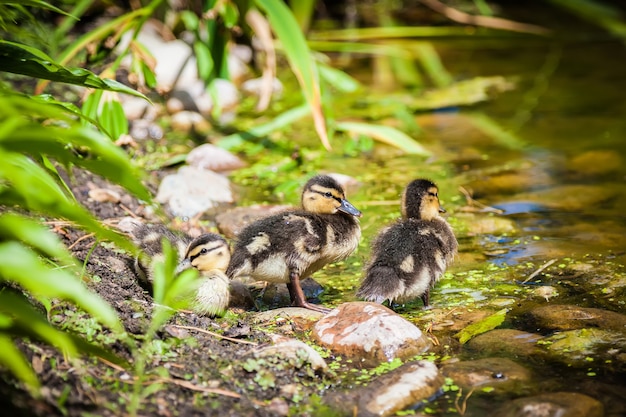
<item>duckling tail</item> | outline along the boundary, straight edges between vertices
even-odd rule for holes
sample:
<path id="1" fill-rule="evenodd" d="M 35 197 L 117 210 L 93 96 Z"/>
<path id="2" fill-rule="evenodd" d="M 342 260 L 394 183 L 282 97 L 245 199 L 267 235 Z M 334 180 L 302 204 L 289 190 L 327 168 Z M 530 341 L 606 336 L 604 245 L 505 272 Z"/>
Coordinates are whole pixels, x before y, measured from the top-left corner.
<path id="1" fill-rule="evenodd" d="M 382 266 L 372 266 L 368 269 L 367 274 L 356 294 L 358 297 L 370 302 L 382 303 L 388 299 L 390 303 L 404 293 L 405 288 L 404 281 L 398 275 L 394 268 L 380 265 Z"/>

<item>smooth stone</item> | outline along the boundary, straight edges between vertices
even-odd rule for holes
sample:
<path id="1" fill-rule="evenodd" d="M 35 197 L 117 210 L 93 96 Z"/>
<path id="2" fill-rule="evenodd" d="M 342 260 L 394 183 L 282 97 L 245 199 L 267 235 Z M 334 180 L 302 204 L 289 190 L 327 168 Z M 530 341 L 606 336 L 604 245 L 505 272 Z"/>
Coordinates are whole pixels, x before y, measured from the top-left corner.
<path id="1" fill-rule="evenodd" d="M 300 307 L 283 307 L 261 312 L 254 315 L 253 319 L 255 323 L 265 323 L 280 326 L 287 326 L 307 331 L 311 329 L 320 318 L 324 317 L 324 313 L 319 312 Z"/>
<path id="2" fill-rule="evenodd" d="M 543 338 L 541 345 L 544 350 L 544 355 L 551 360 L 560 362 L 570 367 L 585 368 L 590 366 L 611 368 L 615 367 L 624 368 L 624 352 L 626 352 L 626 338 L 625 333 L 593 328 L 586 328 L 559 332 Z"/>
<path id="3" fill-rule="evenodd" d="M 532 321 L 534 326 L 540 329 L 544 332 L 558 330 L 567 330 L 587 328 L 597 328 L 602 329 L 626 331 L 626 315 L 606 310 L 595 308 L 580 307 L 573 305 L 547 305 L 532 309 L 527 314 L 528 318 Z"/>
<path id="4" fill-rule="evenodd" d="M 556 392 L 552 393 L 541 394 L 536 396 L 519 398 L 508 402 L 497 410 L 493 417 L 600 417 L 604 417 L 604 407 L 600 402 L 593 398 L 586 395 L 572 392 Z"/>
<path id="5" fill-rule="evenodd" d="M 188 132 L 192 131 L 199 132 L 208 132 L 211 128 L 210 123 L 199 113 L 191 111 L 181 111 L 171 116 L 171 127 L 176 131 Z"/>
<path id="6" fill-rule="evenodd" d="M 454 216 L 466 220 L 464 222 L 467 227 L 467 234 L 471 236 L 478 236 L 487 234 L 496 235 L 515 232 L 517 229 L 514 220 L 500 216 L 462 213 L 458 213 Z"/>
<path id="7" fill-rule="evenodd" d="M 516 195 L 517 199 L 524 201 L 530 201 L 539 203 L 555 210 L 561 210 L 570 212 L 587 211 L 594 207 L 599 207 L 602 203 L 606 202 L 615 197 L 618 193 L 617 188 L 613 189 L 608 187 L 592 185 L 565 185 Z"/>
<path id="8" fill-rule="evenodd" d="M 484 179 L 474 181 L 468 184 L 468 188 L 474 191 L 474 195 L 477 199 L 483 196 L 489 196 L 503 194 L 514 194 L 522 192 L 529 189 L 537 189 L 546 187 L 554 184 L 551 174 L 537 167 L 531 167 L 528 169 L 523 169 L 519 171 L 511 172 L 506 172 L 492 175 Z"/>
<path id="9" fill-rule="evenodd" d="M 295 368 L 300 368 L 306 364 L 309 364 L 313 370 L 322 372 L 328 369 L 327 364 L 317 351 L 305 343 L 296 339 L 292 339 L 281 336 L 274 336 L 274 344 L 252 350 L 252 355 L 256 358 L 275 357 L 279 358 L 281 362 L 290 362 Z"/>
<path id="10" fill-rule="evenodd" d="M 380 376 L 370 383 L 367 387 L 355 389 L 344 393 L 331 393 L 323 400 L 333 408 L 351 416 L 367 417 L 374 416 L 389 416 L 410 406 L 432 397 L 439 392 L 444 383 L 444 379 L 438 370 L 436 365 L 428 361 L 417 361 L 407 363 L 392 371 Z"/>
<path id="11" fill-rule="evenodd" d="M 241 88 L 243 92 L 253 95 L 260 96 L 263 86 L 264 82 L 265 82 L 263 78 L 255 78 L 253 79 L 249 79 L 242 83 Z M 283 92 L 283 86 L 281 82 L 276 78 L 274 78 L 271 85 L 273 97 L 280 97 Z"/>
<path id="12" fill-rule="evenodd" d="M 441 369 L 441 373 L 446 377 L 452 378 L 456 384 L 466 389 L 492 387 L 500 391 L 513 391 L 519 388 L 522 384 L 531 380 L 532 376 L 531 372 L 523 366 L 507 358 L 493 357 L 469 361 L 462 361 L 444 365 Z"/>
<path id="13" fill-rule="evenodd" d="M 232 239 L 236 237 L 244 227 L 261 218 L 294 208 L 293 206 L 283 205 L 251 205 L 253 206 L 238 207 L 224 211 L 216 215 L 215 221 L 220 232 L 226 237 Z"/>
<path id="14" fill-rule="evenodd" d="M 255 302 L 251 292 L 247 285 L 242 282 L 238 280 L 230 280 L 230 292 L 229 307 L 234 308 L 238 308 L 246 310 L 250 310 L 255 308 Z"/>
<path id="15" fill-rule="evenodd" d="M 156 202 L 167 204 L 171 213 L 175 216 L 186 217 L 192 217 L 225 203 L 233 202 L 229 179 L 219 174 L 189 166 L 183 166 L 174 174 L 164 177 L 160 184 L 156 198 Z"/>
<path id="16" fill-rule="evenodd" d="M 238 169 L 247 166 L 240 158 L 228 151 L 208 143 L 199 146 L 191 150 L 188 154 L 186 160 L 187 164 L 202 169 L 207 169 L 216 172 L 226 172 Z"/>
<path id="17" fill-rule="evenodd" d="M 291 301 L 290 295 L 286 285 L 282 284 L 276 284 L 268 283 L 263 291 L 262 296 L 263 303 L 273 308 L 275 307 L 289 305 Z M 310 302 L 316 302 L 321 294 L 323 293 L 324 289 L 320 284 L 310 277 L 301 280 L 301 287 L 306 299 Z"/>
<path id="18" fill-rule="evenodd" d="M 622 158 L 616 151 L 610 150 L 592 150 L 575 156 L 568 164 L 568 168 L 577 174 L 585 176 L 597 176 L 610 174 L 619 171 L 623 165 L 624 162 Z"/>
<path id="19" fill-rule="evenodd" d="M 513 355 L 519 357 L 528 357 L 539 354 L 541 351 L 536 342 L 541 339 L 541 335 L 535 334 L 513 329 L 495 329 L 490 331 L 476 336 L 467 343 L 467 347 L 475 351 L 490 355 L 496 355 L 500 354 Z"/>
<path id="20" fill-rule="evenodd" d="M 365 366 L 376 366 L 383 362 L 388 362 L 398 358 L 404 360 L 425 352 L 430 348 L 431 342 L 416 326 L 391 310 L 377 303 L 365 302 L 350 302 L 340 305 L 316 323 L 312 335 L 313 339 L 321 345 L 328 348 L 336 354 L 352 359 Z"/>

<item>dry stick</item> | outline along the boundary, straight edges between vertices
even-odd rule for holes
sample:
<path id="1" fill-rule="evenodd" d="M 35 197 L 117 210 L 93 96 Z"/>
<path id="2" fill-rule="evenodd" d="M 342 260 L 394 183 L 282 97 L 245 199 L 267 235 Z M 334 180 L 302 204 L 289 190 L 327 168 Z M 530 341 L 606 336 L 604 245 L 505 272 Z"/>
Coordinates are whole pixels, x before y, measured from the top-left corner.
<path id="1" fill-rule="evenodd" d="M 171 378 L 161 378 L 154 380 L 145 382 L 150 384 L 154 383 L 163 382 L 175 384 L 191 390 L 196 391 L 216 394 L 240 399 L 242 396 L 232 391 L 222 389 L 214 388 L 209 388 L 196 385 L 191 383 L 187 381 L 179 380 Z M 257 403 L 255 400 L 255 404 Z"/>
<path id="2" fill-rule="evenodd" d="M 95 233 L 90 233 L 79 238 L 68 247 L 68 250 L 70 250 L 76 246 L 81 241 L 89 238 L 95 236 Z"/>
<path id="3" fill-rule="evenodd" d="M 121 208 L 132 217 L 136 219 L 141 219 L 141 217 L 136 214 L 130 209 L 123 204 L 121 203 L 119 203 L 120 208 Z"/>
<path id="4" fill-rule="evenodd" d="M 484 210 L 489 212 L 493 212 L 499 214 L 503 214 L 504 210 L 488 206 L 476 200 L 472 197 L 472 193 L 462 186 L 460 185 L 459 190 L 465 197 L 468 205 L 473 205 L 478 207 Z"/>
<path id="5" fill-rule="evenodd" d="M 200 332 L 222 339 L 228 340 L 236 343 L 247 344 L 258 346 L 258 344 L 254 342 L 247 341 L 233 338 L 226 336 L 221 335 L 210 331 L 195 327 L 190 326 L 176 325 L 170 325 L 173 327 L 190 330 L 194 330 Z"/>
<path id="6" fill-rule="evenodd" d="M 501 29 L 519 32 L 545 35 L 551 32 L 548 29 L 535 25 L 516 22 L 500 18 L 484 16 L 477 16 L 465 13 L 444 4 L 437 0 L 420 0 L 420 2 L 435 11 L 442 14 L 451 20 L 464 24 L 468 24 L 490 28 Z"/>
<path id="7" fill-rule="evenodd" d="M 467 409 L 467 402 L 470 397 L 473 393 L 474 391 L 473 387 L 471 391 L 467 394 L 463 400 L 463 404 L 459 405 L 459 399 L 462 394 L 462 388 L 459 392 L 455 400 L 455 407 L 461 416 L 462 416 L 466 413 Z"/>
<path id="8" fill-rule="evenodd" d="M 535 271 L 526 279 L 522 282 L 521 283 L 522 285 L 526 283 L 530 280 L 537 276 L 540 273 L 548 267 L 557 261 L 557 259 L 553 259 L 548 261 L 543 265 Z"/>

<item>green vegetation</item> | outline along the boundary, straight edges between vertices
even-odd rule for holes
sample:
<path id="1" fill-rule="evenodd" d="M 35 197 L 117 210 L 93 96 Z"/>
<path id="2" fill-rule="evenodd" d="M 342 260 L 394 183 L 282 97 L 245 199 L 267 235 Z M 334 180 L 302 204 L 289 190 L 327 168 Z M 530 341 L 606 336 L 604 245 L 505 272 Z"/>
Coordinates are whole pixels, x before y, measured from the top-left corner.
<path id="1" fill-rule="evenodd" d="M 175 36 L 188 32 L 199 75 L 213 98 L 217 97 L 217 80 L 230 78 L 227 63 L 229 48 L 236 39 L 249 42 L 254 35 L 264 40 L 257 51 L 258 72 L 271 79 L 278 75 L 290 89 L 301 92 L 272 103 L 270 90 L 262 92 L 257 103 L 246 101 L 240 105 L 247 117 L 230 124 L 217 122 L 223 109 L 214 106 L 211 116 L 217 145 L 249 156 L 255 162 L 233 176 L 240 184 L 261 183 L 274 187 L 263 198 L 292 198 L 304 171 L 315 171 L 325 158 L 367 155 L 377 142 L 420 157 L 430 157 L 431 151 L 419 141 L 420 129 L 414 118 L 415 113 L 456 106 L 472 106 L 515 87 L 516 80 L 499 77 L 478 77 L 459 81 L 445 67 L 431 39 L 467 35 L 461 26 L 407 27 L 390 13 L 392 1 L 377 2 L 371 27 L 359 28 L 355 22 L 326 28 L 314 19 L 316 1 L 257 0 L 253 1 L 209 0 L 200 2 L 201 10 L 172 10 L 165 0 L 140 1 L 134 10 L 117 10 L 116 16 L 92 26 L 91 22 L 104 13 L 87 0 L 0 2 L 0 110 L 0 366 L 13 374 L 35 396 L 42 395 L 36 373 L 20 346 L 21 341 L 41 341 L 70 358 L 83 353 L 103 358 L 132 374 L 121 400 L 131 415 L 141 414 L 143 402 L 163 386 L 162 380 L 148 378 L 168 370 L 150 366 L 153 356 L 167 356 L 170 345 L 158 338 L 164 326 L 184 304 L 181 297 L 193 286 L 195 275 L 190 271 L 174 277 L 176 255 L 168 245 L 164 245 L 165 260 L 155 267 L 154 306 L 145 314 L 145 330 L 140 338 L 127 334 L 115 308 L 87 288 L 87 262 L 81 265 L 47 222 L 62 219 L 96 238 L 88 256 L 100 245 L 111 245 L 134 256 L 137 248 L 79 204 L 69 184 L 74 168 L 84 169 L 122 187 L 139 200 L 152 202 L 140 164 L 115 142 L 129 133 L 129 126 L 120 101 L 120 94 L 138 97 L 150 103 L 163 101 L 156 90 L 155 63 L 147 47 L 137 39 L 148 19 L 156 19 Z M 559 63 L 560 53 L 554 50 L 544 64 L 542 80 L 530 90 L 523 113 L 508 130 L 480 112 L 468 113 L 470 123 L 501 146 L 518 151 L 526 145 L 516 134 Z M 486 292 L 531 293 L 511 281 L 503 269 L 491 265 L 490 275 L 479 269 L 446 275 L 438 290 L 447 289 L 455 279 L 463 278 L 469 287 Z M 589 0 L 549 1 L 581 16 L 623 39 L 626 31 L 617 9 Z M 264 358 L 246 360 L 236 370 L 254 375 L 247 388 L 268 391 L 281 387 L 274 370 L 302 365 Z M 553 36 L 541 28 L 526 27 L 525 34 L 510 22 L 510 29 L 485 25 L 471 36 L 487 39 L 491 36 L 542 37 Z M 367 57 L 376 86 L 366 86 L 337 67 L 349 67 L 355 54 Z M 462 330 L 458 336 L 462 343 L 503 323 L 507 309 Z M 304 401 L 298 391 L 291 412 L 332 415 L 317 394 Z M 398 360 L 357 374 L 357 384 L 402 365 Z M 473 304 L 473 294 L 450 294 L 446 307 Z M 130 59 L 128 85 L 114 80 L 125 59 Z M 124 345 L 129 357 L 126 361 L 106 349 L 116 344 Z M 486 2 L 475 0 L 475 6 L 485 18 L 495 13 Z M 356 278 L 345 278 L 333 288 L 350 291 L 356 284 Z M 344 370 L 353 364 L 336 357 L 330 366 L 333 371 Z M 298 132 L 298 126 L 312 119 L 314 132 Z M 148 153 L 160 154 L 160 145 L 147 144 Z M 160 155 L 144 157 L 154 167 Z M 446 391 L 458 391 L 452 381 L 446 382 Z M 391 86 L 403 86 L 404 93 L 391 92 Z M 61 408 L 69 395 L 65 391 L 59 399 Z M 219 407 L 212 397 L 199 400 Z M 216 363 L 216 368 L 225 369 L 228 364 Z M 604 287 L 593 290 L 599 293 L 610 291 Z M 379 200 L 395 193 L 388 190 Z M 185 381 L 198 377 L 190 372 Z M 283 59 L 290 71 L 282 70 Z"/>

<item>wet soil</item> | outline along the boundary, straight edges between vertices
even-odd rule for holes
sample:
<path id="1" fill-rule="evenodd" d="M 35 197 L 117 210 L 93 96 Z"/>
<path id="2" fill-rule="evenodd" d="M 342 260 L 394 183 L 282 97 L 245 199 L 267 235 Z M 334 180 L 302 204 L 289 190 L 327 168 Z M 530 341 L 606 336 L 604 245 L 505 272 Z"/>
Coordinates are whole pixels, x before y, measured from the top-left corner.
<path id="1" fill-rule="evenodd" d="M 268 333 L 250 324 L 252 312 L 240 312 L 227 318 L 210 319 L 187 312 L 178 312 L 157 334 L 155 340 L 141 344 L 149 322 L 153 306 L 150 293 L 140 286 L 132 268 L 133 258 L 111 245 L 95 241 L 93 237 L 62 222 L 54 223 L 50 226 L 64 241 L 81 264 L 86 260 L 86 285 L 103 298 L 116 310 L 126 330 L 143 348 L 142 353 L 147 357 L 146 376 L 141 387 L 144 392 L 137 415 L 182 416 L 267 416 L 286 415 L 289 406 L 301 398 L 308 398 L 319 390 L 327 376 L 316 375 L 310 368 L 284 365 L 272 368 L 270 380 L 263 380 L 258 374 L 245 369 L 244 364 L 254 350 L 270 342 Z M 3 415 L 20 416 L 116 416 L 128 414 L 135 382 L 132 365 L 137 359 L 120 336 L 112 333 L 69 304 L 56 302 L 51 312 L 51 321 L 59 327 L 75 332 L 93 344 L 109 349 L 116 356 L 126 361 L 126 365 L 95 356 L 83 356 L 78 359 L 67 359 L 62 353 L 39 341 L 24 339 L 18 342 L 20 348 L 32 364 L 43 386 L 41 398 L 35 399 L 7 372 L 0 373 L 0 407 L 4 410 Z M 77 199 L 99 218 L 111 224 L 130 213 L 141 216 L 144 212 L 141 204 L 118 187 L 112 186 L 86 172 L 76 171 L 70 184 Z M 89 190 L 94 187 L 113 189 L 123 195 L 120 203 L 96 203 L 89 198 Z M 293 337 L 293 326 L 282 326 L 283 332 Z M 234 336 L 229 340 L 221 338 L 220 334 Z"/>

